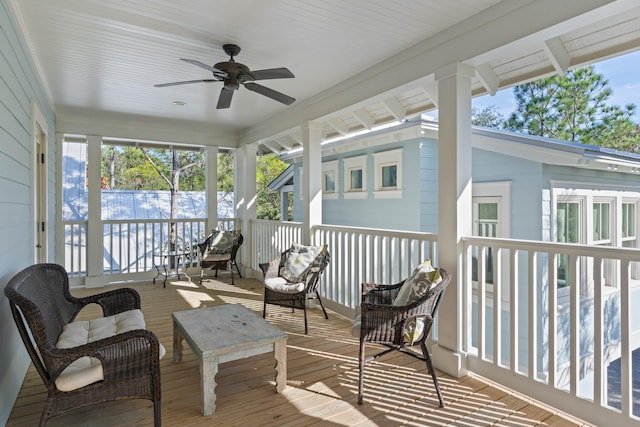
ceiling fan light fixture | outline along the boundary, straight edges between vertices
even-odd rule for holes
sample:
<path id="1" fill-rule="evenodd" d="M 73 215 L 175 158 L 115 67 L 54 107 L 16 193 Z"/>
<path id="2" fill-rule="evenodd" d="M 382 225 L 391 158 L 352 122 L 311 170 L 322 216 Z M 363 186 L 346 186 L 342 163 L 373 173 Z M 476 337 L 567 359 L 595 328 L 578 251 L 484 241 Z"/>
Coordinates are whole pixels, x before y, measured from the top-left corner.
<path id="1" fill-rule="evenodd" d="M 239 84 L 238 79 L 233 78 L 229 78 L 224 80 L 224 87 L 231 90 L 238 90 L 239 88 Z"/>

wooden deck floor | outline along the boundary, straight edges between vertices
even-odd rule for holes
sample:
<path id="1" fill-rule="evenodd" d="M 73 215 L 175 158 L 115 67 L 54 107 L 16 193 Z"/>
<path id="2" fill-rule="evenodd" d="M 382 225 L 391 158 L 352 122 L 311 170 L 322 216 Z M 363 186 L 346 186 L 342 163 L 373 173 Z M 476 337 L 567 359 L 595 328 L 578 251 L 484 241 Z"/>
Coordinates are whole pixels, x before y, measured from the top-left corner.
<path id="1" fill-rule="evenodd" d="M 310 310 L 309 335 L 305 337 L 301 313 L 269 306 L 267 319 L 288 333 L 288 378 L 286 390 L 280 394 L 275 393 L 275 371 L 272 353 L 222 364 L 216 377 L 217 409 L 213 415 L 204 418 L 200 413 L 199 390 L 200 377 L 198 363 L 190 349 L 186 345 L 183 360 L 177 364 L 172 361 L 172 327 L 170 312 L 227 303 L 240 303 L 262 315 L 262 284 L 257 280 L 239 279 L 234 287 L 222 281 L 206 280 L 203 285 L 181 281 L 168 282 L 165 289 L 161 285 L 141 284 L 130 285 L 140 292 L 148 330 L 154 331 L 168 351 L 161 362 L 162 382 L 162 420 L 164 426 L 309 426 L 393 426 L 397 425 L 422 426 L 579 426 L 584 424 L 475 376 L 458 379 L 437 372 L 447 406 L 439 409 L 433 385 L 423 362 L 395 352 L 366 366 L 365 401 L 361 407 L 356 403 L 358 368 L 357 364 L 358 342 L 350 334 L 350 321 L 331 313 L 329 321 L 323 318 L 319 309 Z M 47 426 L 153 426 L 152 404 L 147 400 L 129 400 L 92 406 L 51 420 Z M 45 389 L 34 369 L 30 368 L 8 421 L 8 426 L 37 426 L 45 397 Z M 79 296 L 98 292 L 98 290 L 74 290 Z"/>

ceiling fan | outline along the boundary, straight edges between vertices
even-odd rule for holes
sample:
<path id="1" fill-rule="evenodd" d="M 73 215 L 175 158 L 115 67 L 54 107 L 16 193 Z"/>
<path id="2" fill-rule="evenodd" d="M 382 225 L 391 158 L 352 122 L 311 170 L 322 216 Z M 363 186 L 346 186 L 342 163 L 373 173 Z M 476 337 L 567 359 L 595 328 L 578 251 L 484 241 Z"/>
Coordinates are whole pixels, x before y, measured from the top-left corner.
<path id="1" fill-rule="evenodd" d="M 289 105 L 295 101 L 295 99 L 277 91 L 256 83 L 253 81 L 260 80 L 287 78 L 294 78 L 294 75 L 286 68 L 278 68 L 258 70 L 251 71 L 248 67 L 240 63 L 235 62 L 234 58 L 241 50 L 239 46 L 232 44 L 225 44 L 222 49 L 231 57 L 228 61 L 216 63 L 213 67 L 199 61 L 190 59 L 181 59 L 181 60 L 213 72 L 213 78 L 208 79 L 192 80 L 160 84 L 153 85 L 156 87 L 163 87 L 186 84 L 197 83 L 223 82 L 224 85 L 218 98 L 217 109 L 222 109 L 229 108 L 231 103 L 234 91 L 239 89 L 240 84 L 244 85 L 247 89 L 258 93 L 273 99 L 284 104 Z"/>

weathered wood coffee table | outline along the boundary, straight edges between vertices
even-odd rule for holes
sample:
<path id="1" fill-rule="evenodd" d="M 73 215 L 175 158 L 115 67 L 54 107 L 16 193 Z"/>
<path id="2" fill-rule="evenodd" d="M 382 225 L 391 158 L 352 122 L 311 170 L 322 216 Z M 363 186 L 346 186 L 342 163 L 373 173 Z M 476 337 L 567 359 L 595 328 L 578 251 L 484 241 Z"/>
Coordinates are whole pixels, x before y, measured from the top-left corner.
<path id="1" fill-rule="evenodd" d="M 173 359 L 175 363 L 182 359 L 182 339 L 186 340 L 192 350 L 200 360 L 202 411 L 203 415 L 211 415 L 215 410 L 216 388 L 215 376 L 218 371 L 218 364 L 273 351 L 276 362 L 276 392 L 281 393 L 286 385 L 286 349 L 287 333 L 279 329 L 240 304 L 227 304 L 213 307 L 194 309 L 172 313 L 174 337 L 173 342 Z"/>

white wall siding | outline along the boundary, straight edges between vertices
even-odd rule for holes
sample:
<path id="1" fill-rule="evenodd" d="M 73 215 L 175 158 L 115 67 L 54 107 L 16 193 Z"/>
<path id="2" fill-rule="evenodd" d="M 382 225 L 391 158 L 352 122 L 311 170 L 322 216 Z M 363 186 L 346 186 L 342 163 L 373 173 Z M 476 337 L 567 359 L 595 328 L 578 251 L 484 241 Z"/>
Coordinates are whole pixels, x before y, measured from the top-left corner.
<path id="1" fill-rule="evenodd" d="M 55 259 L 55 154 L 55 133 L 53 112 L 7 0 L 0 0 L 0 186 L 1 190 L 0 209 L 0 232 L 2 236 L 0 244 L 0 279 L 3 289 L 7 282 L 17 271 L 33 262 L 33 252 L 34 232 L 33 228 L 32 175 L 31 101 L 35 99 L 48 124 L 47 165 L 49 237 L 49 259 Z M 0 402 L 0 426 L 5 424 L 21 386 L 29 361 L 11 315 L 7 300 L 3 295 L 0 304 L 0 359 L 0 388 L 4 397 Z"/>

